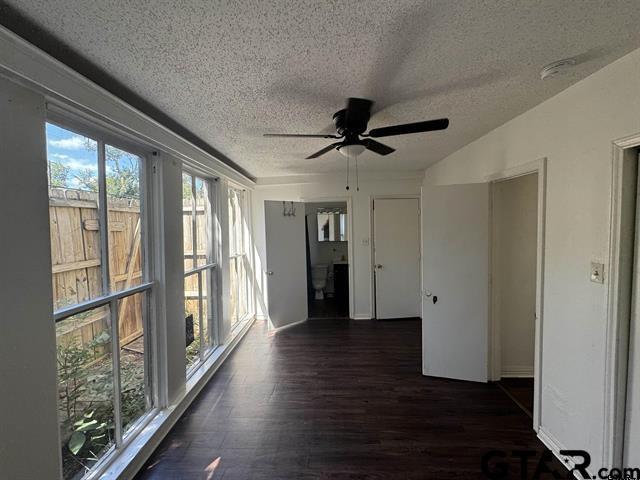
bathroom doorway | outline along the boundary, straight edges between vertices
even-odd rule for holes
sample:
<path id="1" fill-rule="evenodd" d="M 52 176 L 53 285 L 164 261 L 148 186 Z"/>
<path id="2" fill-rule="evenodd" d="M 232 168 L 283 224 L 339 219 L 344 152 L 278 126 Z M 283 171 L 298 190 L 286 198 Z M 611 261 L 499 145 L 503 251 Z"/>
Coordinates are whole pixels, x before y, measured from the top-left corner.
<path id="1" fill-rule="evenodd" d="M 349 275 L 350 267 L 349 248 L 350 222 L 347 201 L 319 201 L 305 203 L 307 282 L 308 314 L 309 319 L 335 318 L 349 318 L 349 310 L 350 288 Z"/>

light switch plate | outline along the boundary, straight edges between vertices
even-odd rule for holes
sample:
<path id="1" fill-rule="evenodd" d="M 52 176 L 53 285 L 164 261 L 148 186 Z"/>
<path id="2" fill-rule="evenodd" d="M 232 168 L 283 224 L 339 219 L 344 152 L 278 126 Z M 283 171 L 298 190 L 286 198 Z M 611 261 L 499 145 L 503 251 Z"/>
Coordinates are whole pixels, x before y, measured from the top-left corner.
<path id="1" fill-rule="evenodd" d="M 591 269 L 590 278 L 591 282 L 598 283 L 604 283 L 604 263 L 591 262 Z"/>

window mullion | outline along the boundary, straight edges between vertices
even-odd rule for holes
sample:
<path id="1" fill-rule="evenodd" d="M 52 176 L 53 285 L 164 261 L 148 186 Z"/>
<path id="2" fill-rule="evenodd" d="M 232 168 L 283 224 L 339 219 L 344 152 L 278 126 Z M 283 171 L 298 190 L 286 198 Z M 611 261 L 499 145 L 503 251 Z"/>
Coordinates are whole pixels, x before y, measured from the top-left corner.
<path id="1" fill-rule="evenodd" d="M 111 332 L 111 340 L 113 371 L 113 382 L 114 402 L 113 400 L 114 416 L 115 440 L 116 447 L 122 446 L 123 427 L 122 422 L 121 399 L 120 359 L 119 332 L 118 300 L 114 299 L 109 304 L 110 308 Z"/>
<path id="2" fill-rule="evenodd" d="M 99 218 L 100 243 L 101 255 L 102 288 L 104 296 L 111 292 L 109 261 L 108 215 L 107 191 L 106 180 L 106 166 L 105 143 L 102 141 L 98 141 L 98 172 Z"/>

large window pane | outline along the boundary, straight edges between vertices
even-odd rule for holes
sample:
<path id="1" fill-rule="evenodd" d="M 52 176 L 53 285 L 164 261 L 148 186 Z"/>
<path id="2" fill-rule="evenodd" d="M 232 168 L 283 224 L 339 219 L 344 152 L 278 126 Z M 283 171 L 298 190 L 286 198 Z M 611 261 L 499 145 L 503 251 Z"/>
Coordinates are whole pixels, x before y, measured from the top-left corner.
<path id="1" fill-rule="evenodd" d="M 120 366 L 121 404 L 123 431 L 125 432 L 145 413 L 152 407 L 149 377 L 148 364 L 145 360 L 145 317 L 147 310 L 146 293 L 140 293 L 118 300 L 118 311 L 120 343 Z"/>
<path id="2" fill-rule="evenodd" d="M 127 289 L 142 283 L 143 237 L 141 211 L 141 183 L 140 176 L 142 165 L 142 159 L 138 156 L 109 145 L 105 145 L 105 171 L 107 196 L 110 282 L 111 291 L 119 291 Z"/>
<path id="3" fill-rule="evenodd" d="M 210 182 L 194 175 L 183 173 L 183 237 L 185 280 L 184 286 L 185 298 L 185 322 L 187 369 L 190 369 L 205 357 L 207 351 L 212 345 L 212 318 L 213 310 L 210 302 L 214 279 L 211 272 L 215 267 L 210 266 L 195 272 L 193 270 L 203 267 L 213 262 L 213 242 L 212 215 L 210 197 Z"/>
<path id="4" fill-rule="evenodd" d="M 79 478 L 102 457 L 114 443 L 115 420 L 113 402 L 114 389 L 113 382 L 113 367 L 111 351 L 111 332 L 109 307 L 104 306 L 64 319 L 56 324 L 57 360 L 60 434 L 64 479 Z"/>
<path id="5" fill-rule="evenodd" d="M 102 274 L 103 263 L 101 257 L 99 222 L 98 159 L 98 143 L 94 140 L 62 128 L 52 124 L 46 124 L 47 142 L 47 161 L 49 185 L 49 207 L 54 306 L 56 310 L 92 299 L 103 295 Z"/>
<path id="6" fill-rule="evenodd" d="M 232 326 L 245 317 L 248 312 L 248 281 L 247 272 L 244 231 L 246 220 L 244 216 L 244 205 L 245 195 L 244 191 L 231 188 L 229 192 L 228 202 L 229 216 L 230 273 L 230 288 L 231 322 Z"/>

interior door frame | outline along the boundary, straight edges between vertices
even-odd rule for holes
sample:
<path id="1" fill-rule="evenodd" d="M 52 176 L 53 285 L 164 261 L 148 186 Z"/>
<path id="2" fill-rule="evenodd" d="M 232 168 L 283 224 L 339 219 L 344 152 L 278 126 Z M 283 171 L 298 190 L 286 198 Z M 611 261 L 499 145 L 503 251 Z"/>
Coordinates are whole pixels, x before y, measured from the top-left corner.
<path id="1" fill-rule="evenodd" d="M 420 270 L 420 278 L 419 282 L 420 296 L 420 300 L 422 296 L 423 287 L 422 282 L 422 233 L 421 194 L 392 194 L 388 195 L 370 195 L 369 202 L 370 224 L 370 246 L 369 250 L 370 280 L 370 291 L 372 319 L 377 318 L 377 302 L 376 293 L 375 270 L 375 219 L 374 204 L 375 200 L 392 199 L 416 199 L 418 202 L 418 238 Z"/>
<path id="2" fill-rule="evenodd" d="M 335 202 L 346 202 L 347 206 L 347 227 L 348 243 L 347 247 L 348 255 L 348 274 L 349 296 L 349 319 L 354 319 L 355 305 L 355 299 L 354 264 L 354 242 L 355 240 L 353 236 L 353 204 L 351 196 L 324 196 L 320 197 L 302 197 L 299 202 L 308 203 Z"/>
<path id="3" fill-rule="evenodd" d="M 543 354 L 542 341 L 543 326 L 544 271 L 546 204 L 546 179 L 547 159 L 544 157 L 537 160 L 531 161 L 516 167 L 508 169 L 488 177 L 486 181 L 490 183 L 490 197 L 489 220 L 490 224 L 489 255 L 491 277 L 489 289 L 490 300 L 489 325 L 489 381 L 498 381 L 501 377 L 501 342 L 499 321 L 494 314 L 496 310 L 496 300 L 493 287 L 494 266 L 493 261 L 493 203 L 494 185 L 499 182 L 535 173 L 538 177 L 537 200 L 537 229 L 536 288 L 536 316 L 534 338 L 534 391 L 533 428 L 537 433 L 540 426 L 542 401 L 541 392 L 541 381 Z"/>
<path id="4" fill-rule="evenodd" d="M 609 265 L 609 276 L 604 272 L 607 285 L 607 305 L 604 383 L 603 466 L 610 468 L 622 466 L 623 461 L 625 436 L 623 432 L 626 424 L 626 406 L 631 303 L 633 294 L 630 290 L 632 283 L 630 275 L 633 271 L 633 255 L 628 256 L 629 224 L 633 224 L 632 235 L 636 234 L 635 189 L 632 210 L 629 209 L 629 187 L 637 182 L 638 172 L 630 179 L 628 168 L 633 166 L 640 171 L 638 152 L 640 145 L 640 133 L 612 141 L 612 151 L 610 231 L 608 259 Z M 636 238 L 633 238 L 631 249 L 635 247 Z"/>

